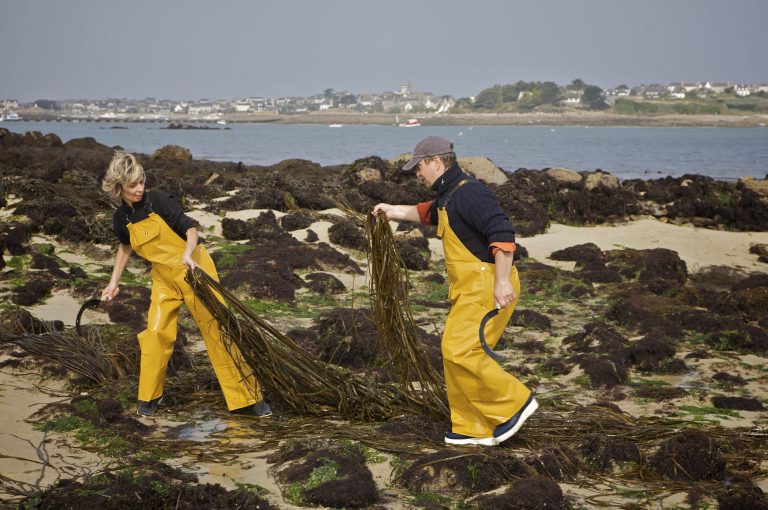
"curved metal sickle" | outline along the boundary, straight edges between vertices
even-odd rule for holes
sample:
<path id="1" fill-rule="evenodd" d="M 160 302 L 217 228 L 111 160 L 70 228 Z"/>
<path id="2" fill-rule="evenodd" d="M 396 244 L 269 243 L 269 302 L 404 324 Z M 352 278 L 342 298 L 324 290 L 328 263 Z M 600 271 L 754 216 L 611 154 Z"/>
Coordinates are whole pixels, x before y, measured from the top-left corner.
<path id="1" fill-rule="evenodd" d="M 92 298 L 83 303 L 78 312 L 76 317 L 75 326 L 76 331 L 79 336 L 83 336 L 81 326 L 81 319 L 83 314 L 86 310 L 90 308 L 94 308 L 98 306 L 102 303 L 102 300 L 98 298 Z"/>
<path id="2" fill-rule="evenodd" d="M 479 337 L 481 345 L 484 351 L 493 359 L 498 362 L 506 361 L 506 358 L 493 351 L 487 343 L 485 339 L 485 335 L 484 330 L 486 325 L 488 321 L 499 314 L 499 309 L 493 309 L 486 314 L 482 319 L 480 323 L 479 330 Z"/>

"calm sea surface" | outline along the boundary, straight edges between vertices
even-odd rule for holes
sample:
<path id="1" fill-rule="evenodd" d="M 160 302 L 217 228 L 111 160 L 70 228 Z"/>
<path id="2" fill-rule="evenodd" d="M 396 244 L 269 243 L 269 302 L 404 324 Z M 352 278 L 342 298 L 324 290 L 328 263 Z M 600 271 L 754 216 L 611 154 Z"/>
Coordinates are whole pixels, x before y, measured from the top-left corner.
<path id="1" fill-rule="evenodd" d="M 486 156 L 508 172 L 523 168 L 537 169 L 562 165 L 580 171 L 604 170 L 624 179 L 700 174 L 730 180 L 745 176 L 764 178 L 768 173 L 768 128 L 669 128 L 494 126 L 446 126 L 403 128 L 388 126 L 345 125 L 339 128 L 321 125 L 246 124 L 210 125 L 221 129 L 199 130 L 168 130 L 160 123 L 78 122 L 0 122 L 0 126 L 19 133 L 32 130 L 56 134 L 65 142 L 71 139 L 89 136 L 108 146 L 119 145 L 128 151 L 150 153 L 167 144 L 179 145 L 190 150 L 194 158 L 221 161 L 241 161 L 246 164 L 270 165 L 289 158 L 307 159 L 325 165 L 352 163 L 356 159 L 373 155 L 389 159 L 410 151 L 421 138 L 431 135 L 443 136 L 454 142 L 458 156 Z"/>

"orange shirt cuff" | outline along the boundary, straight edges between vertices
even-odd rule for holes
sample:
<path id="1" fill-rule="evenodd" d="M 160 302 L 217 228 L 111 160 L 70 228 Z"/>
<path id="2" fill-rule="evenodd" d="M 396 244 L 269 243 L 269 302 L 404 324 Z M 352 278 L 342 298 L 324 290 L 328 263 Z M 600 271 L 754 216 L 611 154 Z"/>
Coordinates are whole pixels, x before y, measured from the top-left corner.
<path id="1" fill-rule="evenodd" d="M 420 223 L 424 225 L 431 225 L 431 216 L 429 211 L 432 205 L 432 201 L 428 201 L 430 202 L 425 202 L 416 204 L 417 209 Z"/>
<path id="2" fill-rule="evenodd" d="M 507 252 L 514 253 L 516 249 L 516 244 L 513 242 L 495 242 L 490 245 L 491 252 L 494 256 L 499 250 Z"/>

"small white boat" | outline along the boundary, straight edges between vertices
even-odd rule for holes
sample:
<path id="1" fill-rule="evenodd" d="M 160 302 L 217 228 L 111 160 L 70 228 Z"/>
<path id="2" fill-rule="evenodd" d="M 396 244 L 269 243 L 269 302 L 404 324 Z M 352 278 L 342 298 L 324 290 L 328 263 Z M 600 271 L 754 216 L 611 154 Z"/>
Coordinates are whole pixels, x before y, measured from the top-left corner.
<path id="1" fill-rule="evenodd" d="M 217 122 L 215 123 L 222 125 L 226 125 L 227 123 L 227 121 L 222 119 L 222 120 L 215 121 Z"/>
<path id="2" fill-rule="evenodd" d="M 397 123 L 398 127 L 417 127 L 421 126 L 421 122 L 417 119 L 412 118 L 402 122 Z"/>
<path id="3" fill-rule="evenodd" d="M 343 127 L 343 124 L 329 124 L 328 127 L 333 128 L 339 128 Z"/>
<path id="4" fill-rule="evenodd" d="M 6 116 L 0 115 L 0 121 L 18 121 L 22 120 L 20 116 L 15 112 L 8 112 L 8 113 L 4 115 Z"/>

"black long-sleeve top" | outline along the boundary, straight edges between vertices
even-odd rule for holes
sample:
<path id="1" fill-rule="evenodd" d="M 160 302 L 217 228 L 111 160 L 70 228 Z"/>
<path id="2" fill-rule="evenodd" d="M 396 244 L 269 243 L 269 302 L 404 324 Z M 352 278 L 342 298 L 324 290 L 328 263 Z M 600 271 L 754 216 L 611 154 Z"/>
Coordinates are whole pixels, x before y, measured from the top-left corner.
<path id="1" fill-rule="evenodd" d="M 170 228 L 179 235 L 182 239 L 186 240 L 186 231 L 190 228 L 195 227 L 194 221 L 186 215 L 178 201 L 172 196 L 162 191 L 156 190 L 147 190 L 143 195 L 142 200 L 131 206 L 123 202 L 113 214 L 113 228 L 119 242 L 126 245 L 130 244 L 130 234 L 127 227 L 127 223 L 137 223 L 147 218 L 150 212 L 154 212 L 164 219 Z"/>
<path id="2" fill-rule="evenodd" d="M 434 201 L 417 206 L 421 221 L 435 225 L 438 223 L 438 207 L 453 189 L 464 179 L 471 180 L 456 190 L 451 197 L 446 207 L 451 228 L 467 249 L 484 262 L 494 263 L 494 247 L 506 247 L 511 246 L 514 251 L 515 231 L 507 216 L 501 208 L 493 192 L 484 184 L 463 172 L 457 164 L 450 168 L 433 184 L 432 189 L 438 195 Z"/>

